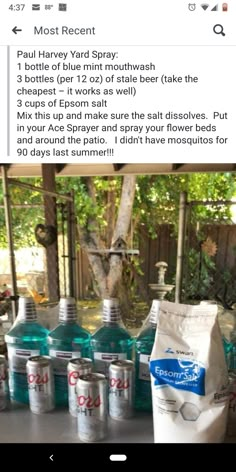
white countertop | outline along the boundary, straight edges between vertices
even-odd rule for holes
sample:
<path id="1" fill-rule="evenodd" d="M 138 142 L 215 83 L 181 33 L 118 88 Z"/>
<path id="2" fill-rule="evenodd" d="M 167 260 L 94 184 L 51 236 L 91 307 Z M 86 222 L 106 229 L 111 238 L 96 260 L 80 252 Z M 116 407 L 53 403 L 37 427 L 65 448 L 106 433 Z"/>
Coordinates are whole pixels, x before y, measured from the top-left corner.
<path id="1" fill-rule="evenodd" d="M 42 415 L 37 415 L 31 412 L 27 406 L 15 404 L 9 409 L 0 412 L 0 443 L 80 443 L 77 432 L 77 422 L 76 418 L 72 417 L 68 411 L 64 409 L 58 409 Z M 138 413 L 132 419 L 121 421 L 116 421 L 109 418 L 108 429 L 108 437 L 100 442 L 111 443 L 153 443 L 153 429 L 152 414 Z"/>
<path id="2" fill-rule="evenodd" d="M 68 443 L 81 443 L 78 437 L 77 430 L 77 422 L 76 418 L 72 417 L 66 409 L 57 409 L 51 412 L 40 415 L 33 414 L 26 405 L 14 404 L 10 408 L 0 412 L 0 443 Z M 149 443 L 153 444 L 153 425 L 152 414 L 136 412 L 134 417 L 128 420 L 118 421 L 108 418 L 108 437 L 98 443 L 141 443 L 145 444 Z M 236 437 L 230 437 L 225 440 L 226 443 L 236 443 Z"/>

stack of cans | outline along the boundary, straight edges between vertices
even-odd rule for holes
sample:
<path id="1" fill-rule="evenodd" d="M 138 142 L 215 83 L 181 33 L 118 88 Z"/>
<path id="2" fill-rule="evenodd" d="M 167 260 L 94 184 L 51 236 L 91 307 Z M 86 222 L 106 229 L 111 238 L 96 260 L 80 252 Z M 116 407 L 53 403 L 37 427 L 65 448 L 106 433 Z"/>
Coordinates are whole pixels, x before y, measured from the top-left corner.
<path id="1" fill-rule="evenodd" d="M 77 397 L 78 429 L 79 438 L 83 441 L 88 442 L 92 442 L 102 440 L 107 436 L 108 422 L 108 403 L 109 405 L 109 413 L 112 418 L 120 420 L 127 419 L 133 416 L 134 390 L 134 366 L 132 361 L 119 360 L 111 362 L 109 369 L 109 397 L 108 394 L 108 387 L 106 378 L 103 374 L 93 373 L 84 374 L 79 376 L 76 387 Z M 72 371 L 68 365 L 68 372 Z"/>
<path id="2" fill-rule="evenodd" d="M 92 363 L 91 359 L 85 358 L 73 358 L 68 364 L 67 370 L 68 374 L 68 393 L 69 409 L 71 416 L 77 417 L 78 412 L 76 387 L 78 380 L 81 375 L 84 375 L 92 372 Z"/>
<path id="3" fill-rule="evenodd" d="M 107 437 L 108 423 L 108 408 L 110 416 L 114 419 L 119 420 L 127 419 L 133 416 L 134 390 L 134 365 L 132 361 L 120 360 L 112 361 L 109 368 L 109 376 L 108 383 L 105 375 L 92 372 L 92 360 L 87 358 L 76 358 L 70 360 L 67 367 L 68 377 L 68 387 L 69 411 L 73 417 L 77 417 L 78 433 L 80 440 L 86 442 L 93 442 L 102 440 Z M 54 409 L 54 379 L 52 371 L 52 360 L 47 356 L 34 356 L 29 358 L 26 365 L 30 408 L 33 413 L 40 414 L 48 412 Z M 0 359 L 1 375 L 1 382 L 6 381 L 6 366 L 4 361 Z M 6 403 L 2 400 L 5 396 L 1 395 L 2 401 L 0 405 L 1 409 L 5 408 Z M 3 392 L 3 382 L 0 387 Z"/>

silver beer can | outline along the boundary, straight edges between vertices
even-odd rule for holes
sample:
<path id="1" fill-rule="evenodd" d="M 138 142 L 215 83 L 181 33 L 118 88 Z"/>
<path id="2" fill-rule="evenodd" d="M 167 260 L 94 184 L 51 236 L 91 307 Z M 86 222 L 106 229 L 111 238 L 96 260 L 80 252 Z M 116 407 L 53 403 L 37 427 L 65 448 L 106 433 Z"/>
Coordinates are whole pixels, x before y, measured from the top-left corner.
<path id="1" fill-rule="evenodd" d="M 79 376 L 93 372 L 92 371 L 92 360 L 88 358 L 74 358 L 69 362 L 67 367 L 68 379 L 68 393 L 69 411 L 72 416 L 77 417 L 77 397 L 76 386 Z"/>
<path id="2" fill-rule="evenodd" d="M 133 416 L 134 394 L 134 365 L 132 361 L 124 360 L 119 360 L 111 362 L 109 369 L 109 412 L 110 416 L 114 419 L 120 420 L 127 419 Z"/>
<path id="3" fill-rule="evenodd" d="M 77 392 L 78 418 L 78 434 L 81 441 L 88 442 L 92 442 L 101 440 L 105 438 L 107 434 L 107 419 L 108 415 L 107 410 L 107 380 L 103 374 L 93 373 L 89 373 L 79 377 L 76 388 Z"/>
<path id="4" fill-rule="evenodd" d="M 28 387 L 29 393 L 29 403 L 31 411 L 36 414 L 46 413 L 54 409 L 55 405 L 54 398 L 54 381 L 52 369 L 52 363 L 51 359 L 47 356 L 33 356 L 28 359 L 26 366 Z"/>
<path id="5" fill-rule="evenodd" d="M 0 411 L 5 409 L 7 407 L 9 395 L 8 386 L 8 380 L 7 365 L 6 360 L 4 355 L 0 355 Z"/>
<path id="6" fill-rule="evenodd" d="M 229 371 L 229 407 L 228 414 L 227 431 L 227 435 L 230 436 L 235 436 L 236 434 L 236 372 L 234 371 Z"/>

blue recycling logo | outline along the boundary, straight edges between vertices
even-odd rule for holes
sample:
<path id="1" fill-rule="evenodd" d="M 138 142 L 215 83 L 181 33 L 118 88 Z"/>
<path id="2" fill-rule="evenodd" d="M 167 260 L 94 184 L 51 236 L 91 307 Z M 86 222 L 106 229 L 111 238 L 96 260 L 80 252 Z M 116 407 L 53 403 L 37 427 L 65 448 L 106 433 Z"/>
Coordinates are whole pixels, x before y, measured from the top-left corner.
<path id="1" fill-rule="evenodd" d="M 150 363 L 150 371 L 154 378 L 155 379 L 154 384 L 155 386 L 160 387 L 167 385 L 180 390 L 184 390 L 189 391 L 198 395 L 205 396 L 205 368 L 201 362 L 187 358 L 189 359 L 166 359 L 152 360 Z"/>

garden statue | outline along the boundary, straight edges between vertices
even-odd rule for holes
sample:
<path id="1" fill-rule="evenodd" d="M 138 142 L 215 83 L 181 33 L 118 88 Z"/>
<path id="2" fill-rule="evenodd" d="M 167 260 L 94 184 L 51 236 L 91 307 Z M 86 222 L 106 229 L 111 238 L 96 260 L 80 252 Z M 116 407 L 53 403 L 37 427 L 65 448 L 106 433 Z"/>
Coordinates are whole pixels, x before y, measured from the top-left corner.
<path id="1" fill-rule="evenodd" d="M 156 284 L 149 284 L 149 287 L 153 290 L 157 292 L 156 298 L 160 300 L 164 299 L 166 294 L 173 290 L 174 286 L 175 285 L 166 284 L 165 281 L 165 274 L 167 270 L 168 264 L 165 262 L 161 261 L 156 263 L 155 266 L 158 270 L 158 280 Z"/>

